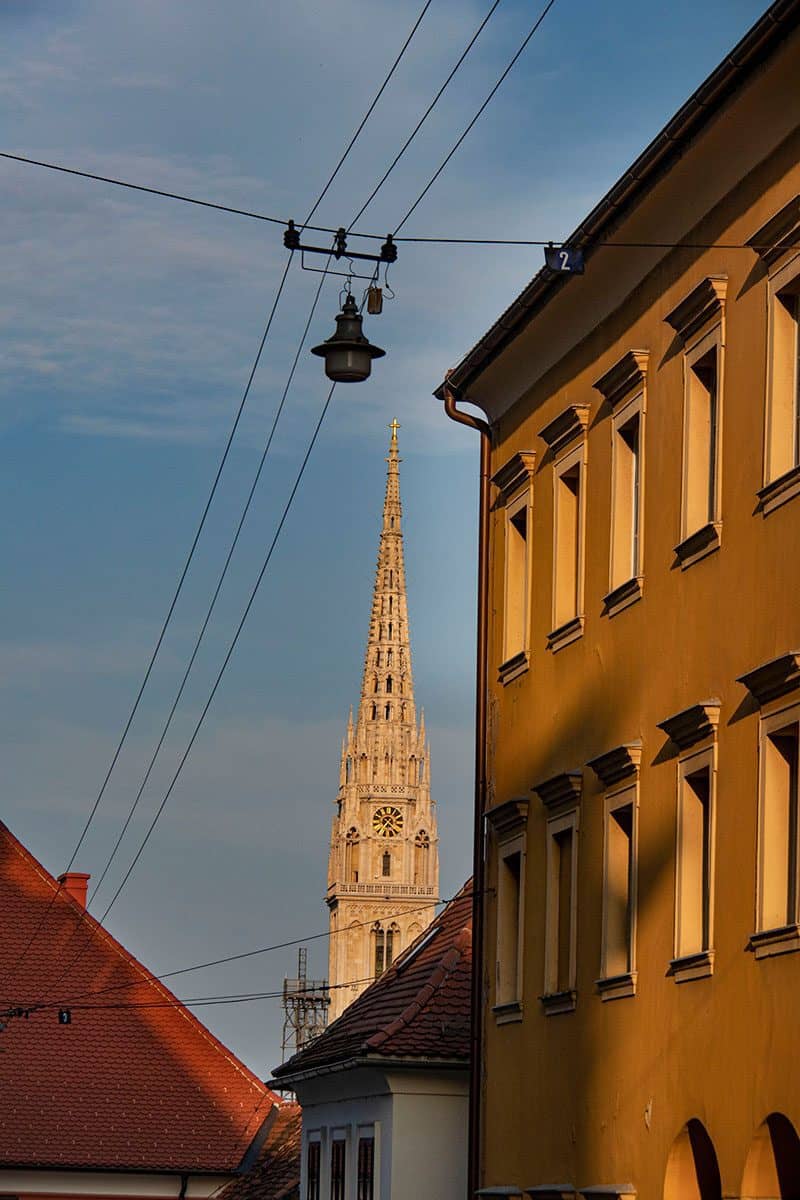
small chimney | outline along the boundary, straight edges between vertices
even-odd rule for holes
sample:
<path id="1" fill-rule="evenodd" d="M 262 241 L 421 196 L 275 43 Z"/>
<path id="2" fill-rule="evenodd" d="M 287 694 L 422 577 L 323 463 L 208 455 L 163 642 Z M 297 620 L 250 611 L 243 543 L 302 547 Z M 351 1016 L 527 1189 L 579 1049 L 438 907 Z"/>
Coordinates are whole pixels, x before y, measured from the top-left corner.
<path id="1" fill-rule="evenodd" d="M 79 904 L 82 908 L 86 908 L 87 891 L 88 881 L 90 878 L 90 874 L 70 871 L 63 874 L 58 877 L 58 882 L 65 890 L 69 896 Z"/>

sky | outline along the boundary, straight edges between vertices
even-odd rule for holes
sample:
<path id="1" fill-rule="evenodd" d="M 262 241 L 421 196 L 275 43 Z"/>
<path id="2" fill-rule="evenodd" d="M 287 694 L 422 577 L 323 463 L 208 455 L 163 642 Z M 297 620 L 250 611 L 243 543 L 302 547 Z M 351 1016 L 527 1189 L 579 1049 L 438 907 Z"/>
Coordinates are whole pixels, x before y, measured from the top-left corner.
<path id="1" fill-rule="evenodd" d="M 286 258 L 280 227 L 0 160 L 0 552 L 0 754 L 4 821 L 55 875 L 65 869 L 106 772 L 170 602 L 246 382 Z M 364 329 L 386 352 L 367 383 L 338 388 L 236 651 L 163 817 L 108 918 L 108 928 L 156 973 L 296 938 L 308 939 L 310 972 L 326 974 L 326 853 L 348 707 L 358 699 L 377 547 L 389 420 L 399 419 L 414 685 L 430 734 L 433 795 L 439 806 L 442 896 L 453 895 L 470 872 L 477 450 L 474 434 L 447 421 L 430 392 L 541 266 L 541 250 L 402 244 L 388 281 L 395 295 Z M 137 0 L 6 0 L 0 6 L 0 149 L 296 221 L 304 219 L 420 12 L 421 0 Z M 564 239 L 761 13 L 763 0 L 557 0 L 515 68 L 404 230 L 407 235 Z M 294 264 L 189 575 L 135 722 L 74 868 L 100 875 L 134 796 L 174 695 L 250 485 L 320 278 Z M 149 787 L 93 910 L 101 913 L 127 868 L 182 755 L 251 590 L 327 394 L 321 363 L 304 351 L 226 584 Z M 487 0 L 433 0 L 401 65 L 316 216 L 324 226 L 348 225 L 418 120 L 490 6 Z M 355 228 L 382 235 L 394 228 L 467 124 L 525 35 L 540 7 L 531 0 L 503 0 L 426 124 Z M 282 1013 L 276 1000 L 197 1009 L 203 1021 L 264 1077 L 280 1060 Z M 278 989 L 296 966 L 295 950 L 281 950 L 178 979 L 182 997 Z M 306 346 L 330 336 L 343 279 L 326 280 Z"/>

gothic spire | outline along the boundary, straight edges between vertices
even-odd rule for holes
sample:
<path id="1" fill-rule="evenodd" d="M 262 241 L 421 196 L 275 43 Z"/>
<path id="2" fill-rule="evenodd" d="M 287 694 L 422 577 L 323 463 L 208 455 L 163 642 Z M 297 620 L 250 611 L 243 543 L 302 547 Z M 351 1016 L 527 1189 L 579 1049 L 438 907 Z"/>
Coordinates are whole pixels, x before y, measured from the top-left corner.
<path id="1" fill-rule="evenodd" d="M 382 742 L 395 741 L 400 749 L 400 735 L 416 734 L 416 725 L 404 561 L 399 474 L 398 422 L 393 419 L 387 465 L 387 477 L 381 530 L 365 661 L 358 723 L 361 731 L 378 722 Z"/>

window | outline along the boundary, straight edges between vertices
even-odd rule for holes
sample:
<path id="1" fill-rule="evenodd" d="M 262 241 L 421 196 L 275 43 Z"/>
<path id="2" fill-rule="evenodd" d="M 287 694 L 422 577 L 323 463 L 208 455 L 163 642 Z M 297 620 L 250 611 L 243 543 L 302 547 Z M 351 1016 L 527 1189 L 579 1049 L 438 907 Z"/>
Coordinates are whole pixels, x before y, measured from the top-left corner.
<path id="1" fill-rule="evenodd" d="M 577 811 L 547 820 L 545 984 L 543 1000 L 548 1011 L 564 1011 L 574 1007 L 574 993 L 576 981 L 576 937 Z M 562 1001 L 557 1005 L 551 1002 L 557 997 Z"/>
<path id="2" fill-rule="evenodd" d="M 430 842 L 429 835 L 425 831 L 421 831 L 416 835 L 414 849 L 414 884 L 418 887 L 428 886 L 428 869 Z"/>
<path id="3" fill-rule="evenodd" d="M 673 973 L 678 980 L 698 977 L 697 971 L 681 976 L 681 960 L 690 959 L 694 962 L 702 956 L 709 960 L 712 941 L 714 806 L 714 750 L 707 750 L 679 761 L 678 781 L 675 929 Z M 710 966 L 703 974 L 710 974 Z"/>
<path id="4" fill-rule="evenodd" d="M 686 368 L 684 443 L 683 539 L 718 520 L 719 426 L 719 383 L 718 346 L 716 345 L 687 357 Z"/>
<path id="5" fill-rule="evenodd" d="M 392 694 L 393 687 L 393 683 L 392 676 L 388 675 L 386 678 L 385 689 L 387 694 Z"/>
<path id="6" fill-rule="evenodd" d="M 550 638 L 551 648 L 559 648 L 566 633 L 570 641 L 582 630 L 584 497 L 583 492 L 583 448 L 568 456 L 555 469 L 555 529 L 554 534 L 553 633 Z"/>
<path id="7" fill-rule="evenodd" d="M 502 513 L 503 529 L 503 612 L 501 661 L 499 675 L 501 683 L 507 683 L 527 669 L 529 645 L 532 502 L 532 484 L 535 456 L 529 452 L 518 452 L 494 474 L 492 481 L 500 491 L 495 506 Z"/>
<path id="8" fill-rule="evenodd" d="M 605 832 L 601 980 L 597 982 L 604 998 L 633 994 L 635 982 L 635 949 L 637 854 L 636 788 L 628 788 L 605 798 Z"/>
<path id="9" fill-rule="evenodd" d="M 498 1024 L 522 1020 L 522 976 L 524 937 L 525 846 L 528 806 L 528 799 L 512 798 L 490 808 L 485 814 L 488 830 L 492 837 L 495 874 L 494 900 L 496 916 L 496 967 L 494 1012 Z"/>
<path id="10" fill-rule="evenodd" d="M 721 528 L 720 505 L 720 485 L 723 352 L 725 341 L 725 306 L 728 278 L 721 276 L 708 276 L 699 282 L 692 291 L 666 318 L 683 344 L 683 373 L 684 377 L 681 527 L 676 553 L 681 566 L 685 568 L 719 547 Z"/>
<path id="11" fill-rule="evenodd" d="M 320 1154 L 321 1146 L 318 1140 L 308 1141 L 306 1156 L 306 1200 L 320 1200 Z"/>
<path id="12" fill-rule="evenodd" d="M 359 868 L 360 846 L 358 830 L 354 827 L 348 830 L 346 837 L 345 850 L 345 877 L 348 882 L 358 882 L 359 874 Z"/>
<path id="13" fill-rule="evenodd" d="M 761 760 L 761 785 L 758 906 L 758 931 L 774 930 L 796 924 L 798 920 L 798 735 L 800 712 L 793 710 L 789 713 L 779 714 L 762 721 Z"/>
<path id="14" fill-rule="evenodd" d="M 344 1137 L 338 1134 L 334 1134 L 331 1144 L 330 1200 L 345 1200 L 346 1168 L 346 1141 Z"/>
<path id="15" fill-rule="evenodd" d="M 358 1140 L 357 1183 L 356 1200 L 374 1200 L 375 1141 L 374 1134 L 360 1134 Z"/>
<path id="16" fill-rule="evenodd" d="M 382 858 L 382 877 L 391 877 L 391 855 L 389 851 L 384 851 Z"/>
<path id="17" fill-rule="evenodd" d="M 528 582 L 528 498 L 524 495 L 506 515 L 506 574 L 505 597 L 504 662 L 525 651 L 527 642 Z"/>
<path id="18" fill-rule="evenodd" d="M 399 948 L 399 928 L 394 924 L 384 931 L 378 924 L 374 928 L 375 955 L 374 960 L 374 977 L 378 978 L 391 966 L 393 959 Z"/>
<path id="19" fill-rule="evenodd" d="M 613 423 L 613 487 L 610 589 L 612 593 L 629 581 L 637 579 L 642 573 L 642 414 L 635 402 L 623 411 Z"/>

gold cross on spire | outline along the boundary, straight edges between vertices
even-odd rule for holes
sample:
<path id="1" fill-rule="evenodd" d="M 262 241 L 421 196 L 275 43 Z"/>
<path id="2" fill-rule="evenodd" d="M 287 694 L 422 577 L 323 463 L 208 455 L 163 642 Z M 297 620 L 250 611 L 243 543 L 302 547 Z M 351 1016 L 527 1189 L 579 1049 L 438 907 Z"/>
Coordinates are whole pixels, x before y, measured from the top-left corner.
<path id="1" fill-rule="evenodd" d="M 392 441 L 397 441 L 397 430 L 401 427 L 399 422 L 394 418 L 389 427 L 392 432 Z"/>

